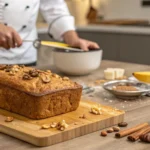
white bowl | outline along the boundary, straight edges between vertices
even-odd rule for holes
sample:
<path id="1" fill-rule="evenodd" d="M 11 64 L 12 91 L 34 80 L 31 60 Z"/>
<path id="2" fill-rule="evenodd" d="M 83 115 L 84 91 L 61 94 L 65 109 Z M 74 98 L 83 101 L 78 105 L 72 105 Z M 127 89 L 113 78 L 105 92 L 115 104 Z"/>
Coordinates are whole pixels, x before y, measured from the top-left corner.
<path id="1" fill-rule="evenodd" d="M 102 56 L 102 50 L 93 50 L 86 52 L 76 52 L 60 50 L 54 50 L 53 54 L 54 62 L 55 66 L 62 72 L 69 75 L 85 75 L 90 73 L 99 68 L 100 64 L 101 64 Z"/>

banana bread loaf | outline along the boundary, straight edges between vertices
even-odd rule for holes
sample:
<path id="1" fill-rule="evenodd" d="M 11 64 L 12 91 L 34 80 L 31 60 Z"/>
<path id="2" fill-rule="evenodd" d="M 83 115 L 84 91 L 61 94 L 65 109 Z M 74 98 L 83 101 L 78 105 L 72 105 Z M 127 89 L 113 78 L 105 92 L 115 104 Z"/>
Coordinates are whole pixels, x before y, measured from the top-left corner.
<path id="1" fill-rule="evenodd" d="M 0 65 L 0 108 L 19 114 L 27 117 L 33 119 L 42 119 L 65 113 L 76 110 L 78 108 L 81 96 L 82 90 L 82 86 L 81 86 L 75 82 L 71 81 L 68 77 L 63 77 L 63 78 L 56 74 L 53 74 L 50 70 L 46 71 L 37 70 L 30 67 L 21 66 L 15 65 Z"/>

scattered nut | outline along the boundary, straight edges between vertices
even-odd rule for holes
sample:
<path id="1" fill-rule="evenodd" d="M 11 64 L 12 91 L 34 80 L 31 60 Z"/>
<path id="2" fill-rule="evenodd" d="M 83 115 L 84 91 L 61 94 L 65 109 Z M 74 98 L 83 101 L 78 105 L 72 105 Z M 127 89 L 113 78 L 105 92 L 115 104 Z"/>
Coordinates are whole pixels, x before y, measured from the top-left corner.
<path id="1" fill-rule="evenodd" d="M 115 132 L 119 132 L 120 130 L 120 128 L 116 126 L 114 126 L 113 129 Z"/>
<path id="2" fill-rule="evenodd" d="M 148 134 L 144 134 L 140 136 L 140 140 L 144 142 L 150 143 L 150 133 L 146 133 Z"/>
<path id="3" fill-rule="evenodd" d="M 65 129 L 65 127 L 63 126 L 59 128 L 61 129 L 59 130 L 64 131 Z"/>
<path id="4" fill-rule="evenodd" d="M 68 128 L 69 125 L 64 121 L 66 120 L 63 120 L 57 124 L 57 129 L 61 131 L 63 131 L 67 128 Z"/>
<path id="5" fill-rule="evenodd" d="M 74 125 L 78 125 L 79 124 L 75 122 Z"/>
<path id="6" fill-rule="evenodd" d="M 107 136 L 107 132 L 106 131 L 102 131 L 101 134 L 101 136 L 105 136 L 103 137 Z"/>
<path id="7" fill-rule="evenodd" d="M 50 128 L 50 124 L 44 124 L 43 126 L 42 124 L 42 129 L 49 129 Z"/>
<path id="8" fill-rule="evenodd" d="M 30 70 L 29 73 L 31 77 L 38 77 L 39 75 L 38 71 L 36 70 Z"/>
<path id="9" fill-rule="evenodd" d="M 90 112 L 96 115 L 101 115 L 103 113 L 101 111 L 101 107 L 97 106 L 93 106 L 92 105 L 91 110 Z"/>
<path id="10" fill-rule="evenodd" d="M 55 122 L 54 121 L 51 125 L 51 128 L 56 128 L 57 127 L 57 123 Z"/>
<path id="11" fill-rule="evenodd" d="M 122 122 L 117 124 L 119 125 L 117 126 L 122 127 L 126 127 L 128 124 L 126 122 Z"/>
<path id="12" fill-rule="evenodd" d="M 22 78 L 24 80 L 31 80 L 33 78 L 28 74 L 24 74 Z"/>
<path id="13" fill-rule="evenodd" d="M 86 119 L 87 118 L 85 114 L 81 115 L 83 116 L 79 116 L 79 118 Z"/>
<path id="14" fill-rule="evenodd" d="M 107 133 L 111 133 L 114 132 L 113 128 L 109 128 L 108 130 L 107 128 Z"/>
<path id="15" fill-rule="evenodd" d="M 41 78 L 44 83 L 49 83 L 51 80 L 49 76 L 47 75 L 42 75 Z"/>
<path id="16" fill-rule="evenodd" d="M 11 122 L 15 119 L 12 117 L 6 117 L 5 123 L 6 122 Z"/>

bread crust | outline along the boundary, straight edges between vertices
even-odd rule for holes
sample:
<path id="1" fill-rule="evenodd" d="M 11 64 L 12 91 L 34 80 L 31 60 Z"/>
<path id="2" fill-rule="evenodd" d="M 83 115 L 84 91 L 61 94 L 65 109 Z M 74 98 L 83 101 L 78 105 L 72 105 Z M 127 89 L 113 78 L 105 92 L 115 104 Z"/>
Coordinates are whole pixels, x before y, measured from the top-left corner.
<path id="1" fill-rule="evenodd" d="M 15 73 L 16 74 L 12 76 L 8 74 L 10 73 L 4 70 L 0 70 L 0 108 L 19 114 L 32 119 L 42 119 L 66 113 L 72 111 L 76 110 L 78 108 L 82 92 L 82 86 L 74 82 L 67 78 L 62 78 L 59 76 L 55 74 L 49 72 L 39 71 L 39 76 L 35 77 L 30 80 L 23 80 L 23 75 L 29 71 L 29 70 L 33 70 L 33 68 L 27 67 L 22 67 L 24 68 L 19 68 L 19 71 Z M 50 76 L 50 82 L 46 83 L 42 82 L 41 76 L 44 74 L 48 75 L 49 78 Z"/>

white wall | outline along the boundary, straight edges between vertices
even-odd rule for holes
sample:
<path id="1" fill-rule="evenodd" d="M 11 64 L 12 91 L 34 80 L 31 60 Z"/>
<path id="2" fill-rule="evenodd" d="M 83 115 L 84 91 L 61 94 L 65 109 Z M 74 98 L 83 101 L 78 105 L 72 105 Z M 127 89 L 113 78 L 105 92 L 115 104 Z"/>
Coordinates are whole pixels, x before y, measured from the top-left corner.
<path id="1" fill-rule="evenodd" d="M 142 7 L 141 5 L 141 1 L 143 0 L 104 0 L 106 1 L 105 18 L 108 19 L 146 19 L 150 20 L 150 7 Z"/>

